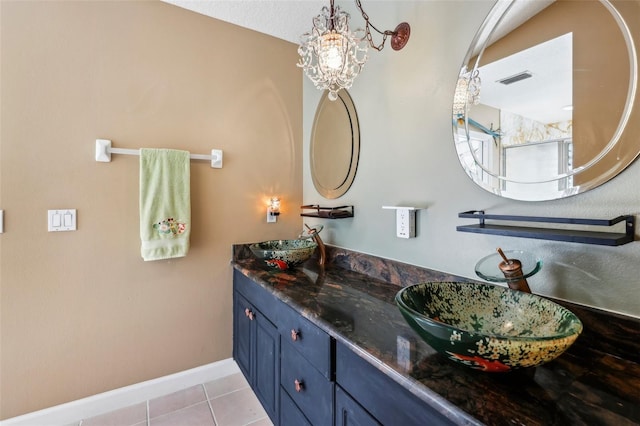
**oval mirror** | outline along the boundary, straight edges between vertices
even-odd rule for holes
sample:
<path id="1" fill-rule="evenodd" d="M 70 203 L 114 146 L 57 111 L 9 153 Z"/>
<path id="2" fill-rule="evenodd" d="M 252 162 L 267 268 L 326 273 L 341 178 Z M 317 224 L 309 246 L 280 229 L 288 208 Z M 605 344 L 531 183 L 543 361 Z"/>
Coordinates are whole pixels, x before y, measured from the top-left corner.
<path id="1" fill-rule="evenodd" d="M 310 164 L 312 179 L 316 190 L 324 197 L 330 199 L 338 198 L 346 193 L 354 181 L 358 164 L 360 144 L 359 122 L 353 101 L 346 90 L 339 90 L 338 99 L 332 102 L 328 97 L 329 91 L 325 91 L 318 105 L 312 130 L 310 148 Z"/>
<path id="2" fill-rule="evenodd" d="M 636 99 L 638 95 L 638 61 L 633 39 L 640 39 L 640 1 L 607 1 L 535 0 L 503 0 L 496 4 L 477 33 L 463 64 L 454 96 L 453 117 L 454 142 L 462 166 L 475 183 L 494 194 L 518 200 L 538 201 L 561 198 L 587 191 L 613 178 L 631 163 L 640 154 L 640 113 Z"/>

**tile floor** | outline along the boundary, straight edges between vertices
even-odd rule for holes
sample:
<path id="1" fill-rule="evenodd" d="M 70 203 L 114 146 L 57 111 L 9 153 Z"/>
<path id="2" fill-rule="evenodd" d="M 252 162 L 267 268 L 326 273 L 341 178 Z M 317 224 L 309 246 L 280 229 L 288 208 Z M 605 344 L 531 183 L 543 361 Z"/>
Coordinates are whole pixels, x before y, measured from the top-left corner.
<path id="1" fill-rule="evenodd" d="M 81 420 L 72 426 L 256 426 L 273 426 L 255 395 L 250 388 L 242 373 L 238 373 L 210 382 L 198 385 L 167 395 L 98 416 Z"/>

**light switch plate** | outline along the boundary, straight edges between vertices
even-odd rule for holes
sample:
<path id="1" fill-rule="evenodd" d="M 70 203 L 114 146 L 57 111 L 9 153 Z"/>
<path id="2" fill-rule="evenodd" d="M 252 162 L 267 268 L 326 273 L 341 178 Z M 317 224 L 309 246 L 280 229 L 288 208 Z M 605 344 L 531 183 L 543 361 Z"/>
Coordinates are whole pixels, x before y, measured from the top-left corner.
<path id="1" fill-rule="evenodd" d="M 4 233 L 4 211 L 2 210 L 0 210 L 0 233 Z"/>
<path id="2" fill-rule="evenodd" d="M 77 228 L 77 213 L 76 209 L 61 209 L 57 210 L 48 210 L 48 232 L 71 231 L 75 231 Z"/>

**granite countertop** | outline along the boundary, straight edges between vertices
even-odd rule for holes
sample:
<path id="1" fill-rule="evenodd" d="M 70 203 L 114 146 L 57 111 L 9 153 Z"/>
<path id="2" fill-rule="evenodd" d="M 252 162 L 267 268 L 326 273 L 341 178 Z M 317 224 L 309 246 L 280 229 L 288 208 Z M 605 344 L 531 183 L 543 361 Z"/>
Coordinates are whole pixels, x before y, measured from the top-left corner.
<path id="1" fill-rule="evenodd" d="M 419 281 L 461 281 L 465 279 L 421 268 L 417 272 L 394 268 L 392 273 L 365 274 L 352 267 L 356 263 L 363 268 L 381 271 L 375 260 L 358 258 L 357 262 L 332 259 L 322 271 L 312 260 L 300 267 L 285 272 L 269 269 L 250 255 L 243 255 L 242 244 L 234 247 L 234 267 L 291 306 L 370 363 L 457 423 L 501 425 L 625 425 L 640 424 L 640 363 L 638 349 L 640 333 L 640 320 L 604 313 L 575 305 L 568 306 L 583 320 L 585 330 L 574 345 L 556 360 L 537 368 L 504 373 L 484 373 L 453 363 L 427 345 L 407 324 L 394 303 L 394 297 L 400 287 L 395 283 L 399 274 L 409 274 Z M 398 338 L 411 342 L 411 356 L 398 358 Z"/>

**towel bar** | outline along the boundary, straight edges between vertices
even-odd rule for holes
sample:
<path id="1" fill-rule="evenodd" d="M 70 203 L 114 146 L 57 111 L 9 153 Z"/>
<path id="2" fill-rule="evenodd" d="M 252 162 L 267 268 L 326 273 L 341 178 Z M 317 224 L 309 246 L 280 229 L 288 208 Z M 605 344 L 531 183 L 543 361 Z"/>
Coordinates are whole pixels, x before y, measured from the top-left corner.
<path id="1" fill-rule="evenodd" d="M 96 141 L 95 160 L 98 162 L 111 162 L 111 154 L 116 154 L 133 155 L 140 156 L 140 150 L 136 149 L 112 148 L 110 140 L 98 139 Z M 197 154 L 190 154 L 190 159 L 201 160 L 211 160 L 211 168 L 222 168 L 223 158 L 223 154 L 222 150 L 212 149 L 211 151 L 211 155 Z"/>

